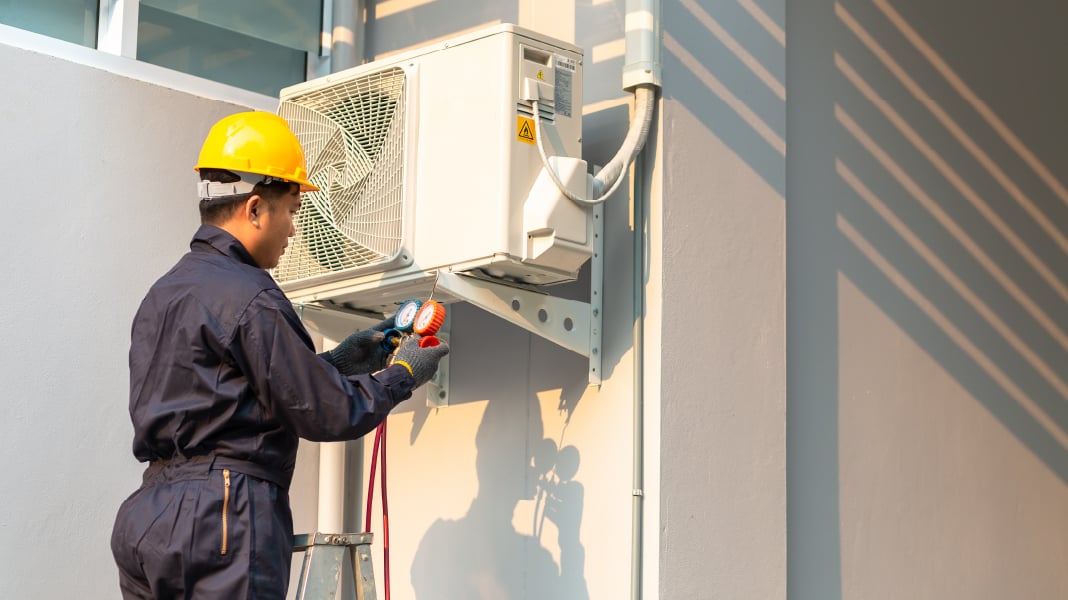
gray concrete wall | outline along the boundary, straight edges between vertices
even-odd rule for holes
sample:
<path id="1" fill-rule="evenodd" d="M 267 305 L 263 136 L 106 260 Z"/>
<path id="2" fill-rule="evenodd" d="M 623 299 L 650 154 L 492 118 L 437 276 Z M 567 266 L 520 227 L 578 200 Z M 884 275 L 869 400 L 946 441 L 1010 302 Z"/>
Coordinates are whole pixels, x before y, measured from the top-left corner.
<path id="1" fill-rule="evenodd" d="M 786 405 L 785 356 L 786 76 L 783 39 L 785 2 L 687 1 L 663 3 L 664 96 L 661 129 L 663 148 L 662 239 L 652 242 L 663 250 L 661 403 L 661 515 L 660 598 L 785 598 L 786 581 Z"/>
<path id="2" fill-rule="evenodd" d="M 1064 74 L 1066 8 L 1060 3 L 821 1 L 792 5 L 788 15 L 787 257 L 789 422 L 789 596 L 800 600 L 848 598 L 1054 598 L 1066 595 L 1066 516 L 1068 361 L 1068 195 L 1065 191 L 1068 86 Z"/>
<path id="3" fill-rule="evenodd" d="M 248 106 L 213 100 L 36 52 L 0 43 L 0 78 L 7 82 L 0 106 L 0 164 L 6 165 L 4 210 L 6 227 L 0 238 L 0 277 L 6 295 L 0 315 L 0 380 L 5 418 L 0 419 L 0 453 L 5 481 L 0 498 L 0 596 L 12 598 L 115 598 L 118 594 L 117 577 L 109 546 L 112 522 L 119 503 L 139 485 L 142 467 L 131 455 L 132 430 L 127 412 L 129 331 L 133 314 L 147 288 L 184 253 L 198 224 L 193 167 L 205 132 L 217 118 Z M 314 506 L 298 501 L 298 527 L 314 526 Z M 301 456 L 302 478 L 315 479 L 313 450 Z M 110 67 L 130 70 L 126 60 L 111 56 Z M 241 98 L 240 91 L 215 90 Z M 160 76 L 160 69 L 140 70 Z"/>

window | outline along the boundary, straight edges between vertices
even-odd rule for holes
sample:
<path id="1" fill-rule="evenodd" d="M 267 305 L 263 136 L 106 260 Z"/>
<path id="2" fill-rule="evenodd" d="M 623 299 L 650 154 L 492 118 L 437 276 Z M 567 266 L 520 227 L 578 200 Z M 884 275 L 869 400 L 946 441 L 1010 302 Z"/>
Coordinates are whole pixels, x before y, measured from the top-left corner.
<path id="1" fill-rule="evenodd" d="M 92 48 L 96 48 L 99 10 L 98 0 L 0 0 L 0 23 Z"/>
<path id="2" fill-rule="evenodd" d="M 318 58 L 324 14 L 324 0 L 0 0 L 0 23 L 145 62 L 270 96 L 277 96 L 282 88 L 306 80 L 309 72 L 321 72 L 325 63 Z"/>
<path id="3" fill-rule="evenodd" d="M 276 97 L 281 88 L 306 80 L 308 53 L 319 51 L 323 0 L 140 0 L 137 40 L 137 59 Z"/>

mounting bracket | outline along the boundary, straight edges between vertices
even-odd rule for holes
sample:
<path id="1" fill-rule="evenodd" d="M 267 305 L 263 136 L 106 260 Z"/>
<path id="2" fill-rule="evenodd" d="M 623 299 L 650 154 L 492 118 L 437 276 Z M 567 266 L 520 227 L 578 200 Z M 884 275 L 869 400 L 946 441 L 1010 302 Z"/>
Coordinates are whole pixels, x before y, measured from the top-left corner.
<path id="1" fill-rule="evenodd" d="M 590 385 L 601 385 L 601 372 L 603 261 L 603 206 L 599 204 L 592 208 L 593 236 L 590 276 L 590 302 L 585 302 L 555 297 L 541 291 L 440 269 L 436 275 L 435 290 L 451 298 L 468 302 L 552 342 L 587 358 L 589 362 L 588 375 Z M 294 305 L 305 324 L 329 336 L 334 332 L 342 332 L 340 340 L 349 332 L 374 323 L 382 317 L 334 306 L 324 306 L 313 302 Z M 438 372 L 427 385 L 427 406 L 436 408 L 449 405 L 449 355 L 440 360 Z M 451 319 L 447 315 L 446 320 L 436 336 L 448 341 Z"/>
<path id="2" fill-rule="evenodd" d="M 555 297 L 538 291 L 451 272 L 439 272 L 436 287 L 451 295 L 468 302 L 563 347 L 589 359 L 589 384 L 601 385 L 601 371 L 603 260 L 603 206 L 597 204 L 593 209 L 593 253 L 591 257 L 590 288 L 590 303 Z"/>

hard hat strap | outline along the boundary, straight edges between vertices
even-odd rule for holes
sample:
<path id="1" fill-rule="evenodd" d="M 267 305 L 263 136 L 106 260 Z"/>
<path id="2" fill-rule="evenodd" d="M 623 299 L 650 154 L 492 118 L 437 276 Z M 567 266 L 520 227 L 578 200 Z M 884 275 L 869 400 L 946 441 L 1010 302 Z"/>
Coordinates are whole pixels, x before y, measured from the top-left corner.
<path id="1" fill-rule="evenodd" d="M 251 193 L 254 185 L 241 181 L 227 183 L 208 181 L 200 181 L 198 185 L 198 195 L 203 200 L 229 196 L 247 194 Z"/>
<path id="2" fill-rule="evenodd" d="M 201 180 L 198 185 L 198 195 L 203 201 L 221 197 L 250 194 L 257 184 L 268 184 L 285 180 L 279 178 L 244 172 L 229 171 L 241 179 L 230 182 L 225 182 Z"/>

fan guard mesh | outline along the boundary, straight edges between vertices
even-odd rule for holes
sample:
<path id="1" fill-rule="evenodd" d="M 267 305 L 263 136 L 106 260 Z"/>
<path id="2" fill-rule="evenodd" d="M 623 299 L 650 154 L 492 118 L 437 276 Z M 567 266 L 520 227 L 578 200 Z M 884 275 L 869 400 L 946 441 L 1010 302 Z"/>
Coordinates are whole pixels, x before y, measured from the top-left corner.
<path id="1" fill-rule="evenodd" d="M 404 178 L 405 72 L 394 67 L 283 99 L 278 112 L 288 123 L 300 141 L 306 156 L 310 180 L 322 190 L 304 193 L 301 207 L 295 219 L 296 235 L 272 274 L 279 282 L 291 282 L 387 262 L 399 252 L 403 239 Z"/>

